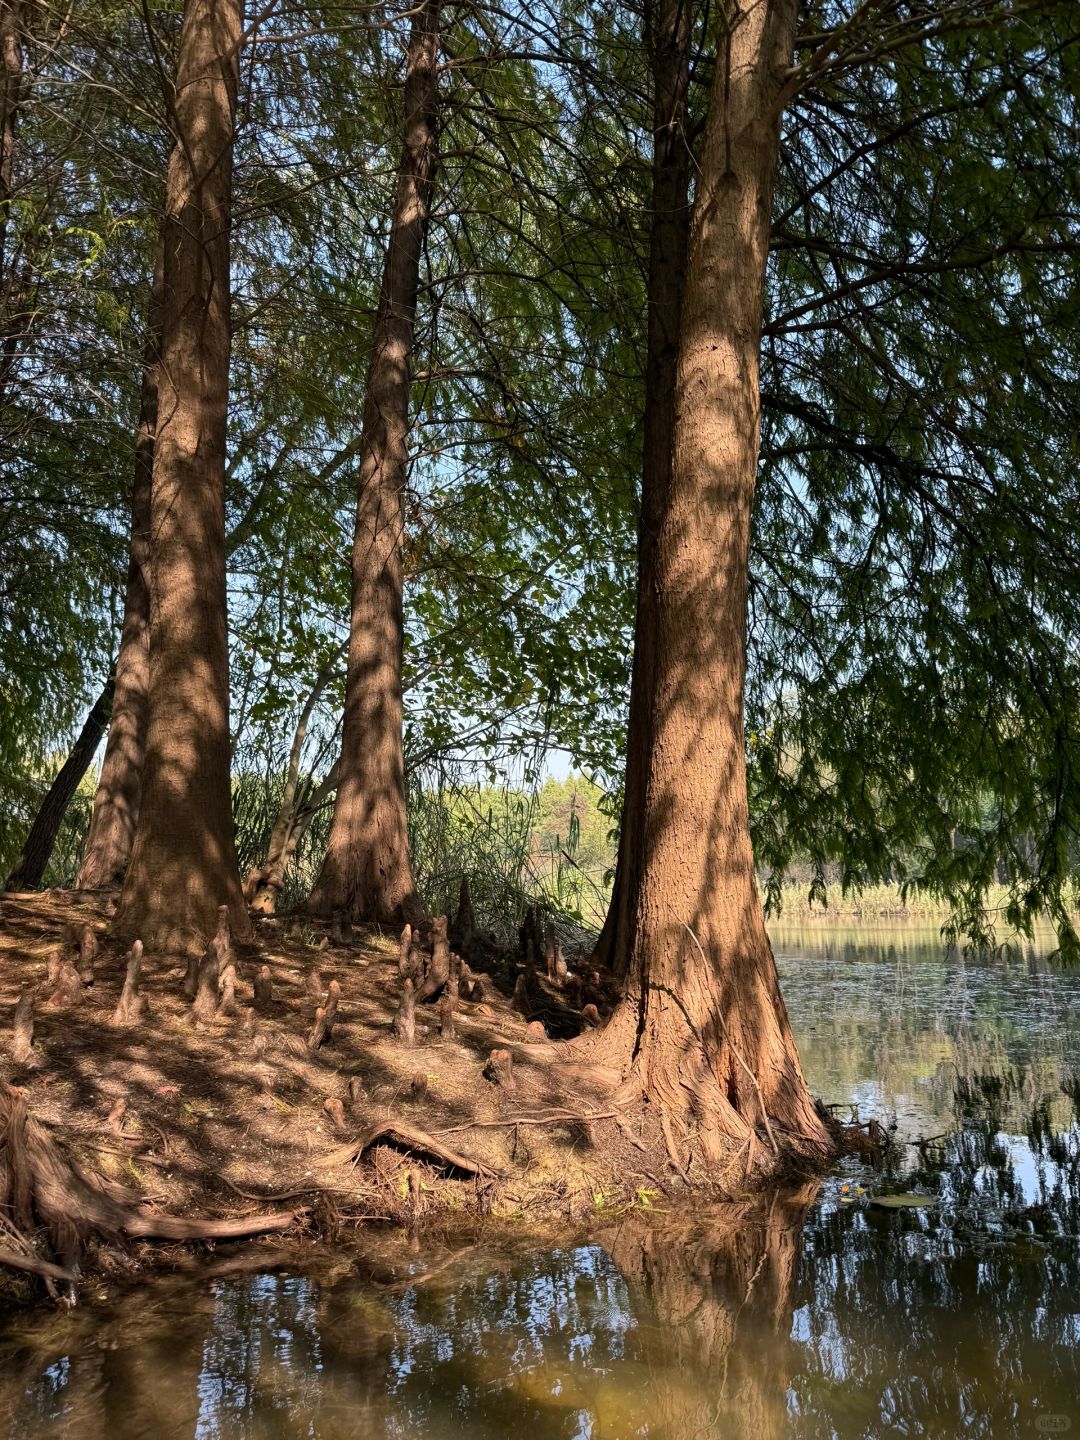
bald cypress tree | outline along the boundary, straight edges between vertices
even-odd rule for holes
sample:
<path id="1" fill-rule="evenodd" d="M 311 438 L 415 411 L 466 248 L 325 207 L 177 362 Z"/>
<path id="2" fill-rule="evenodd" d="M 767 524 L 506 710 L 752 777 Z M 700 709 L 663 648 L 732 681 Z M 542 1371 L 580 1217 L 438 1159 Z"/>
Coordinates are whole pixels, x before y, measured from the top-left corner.
<path id="1" fill-rule="evenodd" d="M 146 753 L 137 831 L 116 920 L 119 933 L 141 937 L 148 949 L 184 951 L 201 948 L 215 929 L 218 907 L 227 903 L 235 934 L 251 932 L 236 860 L 230 797 L 229 683 L 225 573 L 225 441 L 229 388 L 232 159 L 242 21 L 242 0 L 186 0 L 179 44 L 174 111 L 175 137 L 169 164 L 163 231 L 163 294 L 159 386 L 150 507 L 150 654 Z"/>

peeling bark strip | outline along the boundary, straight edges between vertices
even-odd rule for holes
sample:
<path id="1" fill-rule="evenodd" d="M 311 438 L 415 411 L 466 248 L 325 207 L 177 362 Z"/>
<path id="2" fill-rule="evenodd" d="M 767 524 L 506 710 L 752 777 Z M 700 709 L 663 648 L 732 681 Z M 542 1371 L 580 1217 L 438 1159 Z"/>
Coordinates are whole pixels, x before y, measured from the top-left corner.
<path id="1" fill-rule="evenodd" d="M 831 1145 L 801 1073 L 757 896 L 748 820 L 743 723 L 749 536 L 759 438 L 759 350 L 772 189 L 779 139 L 782 77 L 792 61 L 796 0 L 741 0 L 726 7 L 702 149 L 691 228 L 674 399 L 674 443 L 669 490 L 659 514 L 653 581 L 658 640 L 650 664 L 649 755 L 643 819 L 644 846 L 636 885 L 629 996 L 597 1042 L 633 1058 L 629 1082 L 657 1108 L 674 1168 L 704 1180 L 736 1143 L 745 1143 L 765 1118 L 793 1139 L 827 1151 Z"/>
<path id="2" fill-rule="evenodd" d="M 172 116 L 175 143 L 170 157 L 163 222 L 163 301 L 158 409 L 150 508 L 150 659 L 146 753 L 138 828 L 115 924 L 118 935 L 140 936 L 150 951 L 197 953 L 212 933 L 219 904 L 228 904 L 234 932 L 245 940 L 251 933 L 236 861 L 230 799 L 229 675 L 226 618 L 224 481 L 230 345 L 230 233 L 233 145 L 243 0 L 185 0 Z"/>
<path id="3" fill-rule="evenodd" d="M 405 87 L 404 141 L 368 374 L 359 450 L 360 468 L 353 554 L 350 635 L 338 788 L 326 857 L 306 908 L 316 915 L 343 914 L 354 920 L 393 923 L 418 917 L 420 910 L 412 875 L 407 832 L 402 729 L 403 575 L 402 547 L 412 360 L 421 251 L 428 223 L 437 158 L 437 70 L 441 0 L 423 0 L 413 9 Z"/>
<path id="4" fill-rule="evenodd" d="M 76 886 L 84 889 L 118 888 L 123 881 L 133 845 L 140 806 L 146 740 L 149 657 L 150 596 L 148 579 L 151 489 L 155 433 L 157 421 L 163 278 L 163 257 L 159 254 L 152 281 L 142 375 L 130 516 L 129 561 L 123 623 L 116 665 L 115 689 L 106 747 Z"/>

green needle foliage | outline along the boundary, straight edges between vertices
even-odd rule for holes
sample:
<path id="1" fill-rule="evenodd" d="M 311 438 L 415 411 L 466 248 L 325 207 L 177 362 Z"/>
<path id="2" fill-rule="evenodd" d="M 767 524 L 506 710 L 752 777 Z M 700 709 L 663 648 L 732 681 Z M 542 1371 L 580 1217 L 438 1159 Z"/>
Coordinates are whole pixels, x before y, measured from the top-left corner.
<path id="1" fill-rule="evenodd" d="M 1080 28 L 1074 9 L 1051 4 L 1014 23 L 983 24 L 906 47 L 886 63 L 842 73 L 804 91 L 789 114 L 776 212 L 765 343 L 765 423 L 754 592 L 753 663 L 749 714 L 759 855 L 777 878 L 793 855 L 841 863 L 845 881 L 906 879 L 952 901 L 960 928 L 985 934 L 984 897 L 996 878 L 1010 886 L 1006 919 L 1017 925 L 1045 908 L 1074 945 L 1068 917 L 1077 852 L 1077 565 L 1076 286 L 1080 186 L 1068 156 L 1075 144 Z"/>
<path id="2" fill-rule="evenodd" d="M 1078 847 L 1077 303 L 1079 11 L 1074 3 L 1005 4 L 1003 0 L 826 0 L 801 6 L 800 83 L 784 117 L 762 348 L 763 439 L 753 543 L 747 730 L 755 852 L 774 896 L 794 860 L 849 887 L 898 880 L 950 904 L 956 927 L 985 938 L 1001 893 L 1011 925 L 1048 911 L 1069 949 Z M 438 904 L 467 860 L 466 807 L 444 799 L 512 778 L 534 784 L 555 747 L 604 788 L 617 814 L 629 675 L 644 388 L 652 110 L 645 19 L 638 6 L 462 3 L 445 7 L 439 178 L 422 271 L 406 538 L 406 739 L 415 832 Z M 277 815 L 300 716 L 299 792 L 317 805 L 296 864 L 316 865 L 340 718 L 360 412 L 397 160 L 406 8 L 307 1 L 266 12 L 244 51 L 236 164 L 228 518 L 235 801 L 242 863 L 258 864 Z M 121 618 L 134 421 L 167 141 L 170 69 L 181 4 L 81 0 L 40 10 L 25 48 L 29 84 L 18 126 L 4 265 L 8 358 L 0 381 L 0 861 L 10 861 L 32 809 L 115 650 Z M 725 6 L 695 6 L 691 145 L 697 141 Z M 494 835 L 528 828 L 477 814 L 474 845 L 496 875 Z"/>

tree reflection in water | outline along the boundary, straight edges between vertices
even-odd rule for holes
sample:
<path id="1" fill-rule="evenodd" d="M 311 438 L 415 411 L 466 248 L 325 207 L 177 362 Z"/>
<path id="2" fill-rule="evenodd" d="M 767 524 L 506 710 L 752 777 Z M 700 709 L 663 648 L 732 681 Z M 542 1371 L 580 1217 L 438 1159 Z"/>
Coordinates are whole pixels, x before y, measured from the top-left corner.
<path id="1" fill-rule="evenodd" d="M 897 1117 L 897 1147 L 879 1172 L 853 1168 L 818 1185 L 705 1215 L 690 1198 L 668 1203 L 673 1214 L 607 1221 L 587 1243 L 551 1249 L 480 1245 L 422 1275 L 441 1255 L 415 1257 L 403 1237 L 389 1237 L 379 1258 L 312 1265 L 306 1273 L 160 1280 L 107 1304 L 12 1320 L 0 1356 L 0 1434 L 21 1440 L 241 1440 L 343 1440 L 348 1437 L 562 1440 L 890 1440 L 904 1436 L 1004 1440 L 1040 1433 L 1035 1422 L 1061 1416 L 1080 1430 L 1080 1131 L 1076 1123 L 1080 978 L 1028 963 L 942 962 L 940 950 L 811 953 L 806 946 L 798 959 L 780 957 L 811 1083 L 832 1099 Z M 928 1208 L 884 1210 L 868 1204 L 870 1193 L 919 1190 L 936 1199 Z"/>

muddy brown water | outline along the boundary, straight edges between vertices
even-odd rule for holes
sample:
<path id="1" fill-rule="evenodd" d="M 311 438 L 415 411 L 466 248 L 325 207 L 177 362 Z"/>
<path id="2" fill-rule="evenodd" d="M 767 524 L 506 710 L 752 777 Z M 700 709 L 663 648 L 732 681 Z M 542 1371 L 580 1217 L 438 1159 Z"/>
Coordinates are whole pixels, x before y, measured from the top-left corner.
<path id="1" fill-rule="evenodd" d="M 694 1209 L 642 1214 L 612 1215 L 599 1200 L 596 1233 L 585 1243 L 450 1247 L 388 1235 L 376 1260 L 349 1258 L 297 1270 L 162 1278 L 121 1296 L 88 1297 L 75 1313 L 23 1312 L 0 1326 L 0 1434 L 25 1440 L 188 1440 L 343 1440 L 348 1437 L 574 1440 L 949 1437 L 1080 1436 L 1080 977 L 1047 964 L 1048 941 L 1008 957 L 945 957 L 933 930 L 907 926 L 836 929 L 774 930 L 787 1000 L 810 1081 L 823 1098 L 887 1125 L 896 1142 L 884 1167 L 848 1163 L 819 1183 L 719 1214 Z"/>

